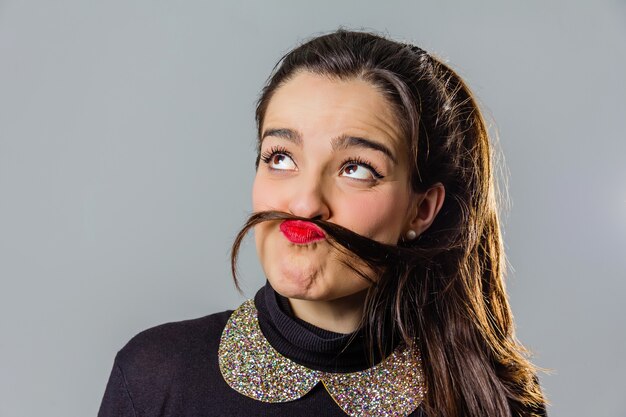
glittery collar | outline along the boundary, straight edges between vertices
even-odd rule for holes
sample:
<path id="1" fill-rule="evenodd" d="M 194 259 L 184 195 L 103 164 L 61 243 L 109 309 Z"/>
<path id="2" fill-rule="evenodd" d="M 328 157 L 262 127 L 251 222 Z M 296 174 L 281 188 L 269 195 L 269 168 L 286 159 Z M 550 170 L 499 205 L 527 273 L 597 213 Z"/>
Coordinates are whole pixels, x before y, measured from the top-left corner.
<path id="1" fill-rule="evenodd" d="M 407 416 L 417 408 L 425 397 L 426 387 L 419 352 L 406 349 L 401 346 L 379 364 L 365 370 L 351 373 L 333 373 L 310 369 L 294 362 L 274 349 L 263 335 L 258 323 L 257 311 L 253 300 L 248 300 L 232 313 L 223 331 L 218 352 L 220 371 L 229 386 L 245 396 L 261 401 L 272 403 L 287 402 L 301 398 L 321 381 L 327 391 L 344 412 L 351 416 Z"/>

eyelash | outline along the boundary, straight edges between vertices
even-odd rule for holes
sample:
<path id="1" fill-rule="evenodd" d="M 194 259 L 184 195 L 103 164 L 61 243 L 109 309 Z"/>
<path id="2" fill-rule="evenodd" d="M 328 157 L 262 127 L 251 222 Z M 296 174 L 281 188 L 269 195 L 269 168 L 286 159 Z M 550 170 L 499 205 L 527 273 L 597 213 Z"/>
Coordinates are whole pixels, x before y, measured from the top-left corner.
<path id="1" fill-rule="evenodd" d="M 343 170 L 347 165 L 360 165 L 370 170 L 376 179 L 381 179 L 385 177 L 375 168 L 371 162 L 362 158 L 363 157 L 354 157 L 348 158 L 342 162 L 341 166 Z M 262 153 L 260 158 L 265 164 L 269 164 L 272 158 L 277 154 L 283 154 L 287 156 L 293 160 L 292 154 L 285 148 L 281 146 L 275 146 Z"/>
<path id="2" fill-rule="evenodd" d="M 376 179 L 381 179 L 385 177 L 375 168 L 371 162 L 360 157 L 355 157 L 353 158 L 348 158 L 341 164 L 342 170 L 348 165 L 360 165 L 370 170 Z"/>
<path id="3" fill-rule="evenodd" d="M 274 146 L 267 151 L 262 153 L 261 155 L 261 159 L 265 164 L 269 164 L 269 163 L 273 157 L 277 154 L 283 154 L 287 156 L 293 160 L 292 154 L 285 148 L 281 146 Z"/>

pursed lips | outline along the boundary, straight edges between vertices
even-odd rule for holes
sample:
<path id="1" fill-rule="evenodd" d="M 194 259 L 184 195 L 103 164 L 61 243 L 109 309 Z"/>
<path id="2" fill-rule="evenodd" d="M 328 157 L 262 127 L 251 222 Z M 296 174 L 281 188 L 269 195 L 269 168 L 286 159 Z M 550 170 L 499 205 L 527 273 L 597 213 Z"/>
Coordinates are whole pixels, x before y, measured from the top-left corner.
<path id="1" fill-rule="evenodd" d="M 310 222 L 298 220 L 285 220 L 280 225 L 280 230 L 289 241 L 296 244 L 307 244 L 326 239 L 326 236 L 322 229 Z"/>

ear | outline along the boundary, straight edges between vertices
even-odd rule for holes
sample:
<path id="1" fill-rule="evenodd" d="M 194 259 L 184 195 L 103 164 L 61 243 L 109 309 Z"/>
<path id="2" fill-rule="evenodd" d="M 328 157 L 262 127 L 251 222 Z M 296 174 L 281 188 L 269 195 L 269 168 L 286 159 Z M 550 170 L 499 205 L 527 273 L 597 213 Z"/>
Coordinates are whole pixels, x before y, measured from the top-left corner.
<path id="1" fill-rule="evenodd" d="M 418 236 L 428 229 L 436 217 L 442 206 L 445 198 L 445 188 L 442 183 L 437 183 L 423 193 L 416 194 L 416 198 L 414 210 L 415 214 L 407 228 L 408 229 L 415 231 L 416 235 Z"/>

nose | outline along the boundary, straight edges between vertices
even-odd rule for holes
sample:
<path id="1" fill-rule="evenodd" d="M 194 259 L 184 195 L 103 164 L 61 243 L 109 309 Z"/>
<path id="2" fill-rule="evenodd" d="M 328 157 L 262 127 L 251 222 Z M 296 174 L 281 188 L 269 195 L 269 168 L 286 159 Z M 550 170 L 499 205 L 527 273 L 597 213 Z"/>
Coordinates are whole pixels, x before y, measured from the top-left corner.
<path id="1" fill-rule="evenodd" d="M 322 181 L 318 178 L 303 178 L 296 185 L 295 190 L 288 204 L 289 212 L 294 215 L 301 217 L 313 219 L 327 220 L 330 216 L 330 210 L 327 199 L 327 191 Z"/>

